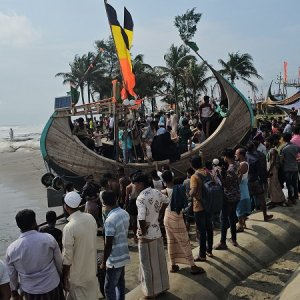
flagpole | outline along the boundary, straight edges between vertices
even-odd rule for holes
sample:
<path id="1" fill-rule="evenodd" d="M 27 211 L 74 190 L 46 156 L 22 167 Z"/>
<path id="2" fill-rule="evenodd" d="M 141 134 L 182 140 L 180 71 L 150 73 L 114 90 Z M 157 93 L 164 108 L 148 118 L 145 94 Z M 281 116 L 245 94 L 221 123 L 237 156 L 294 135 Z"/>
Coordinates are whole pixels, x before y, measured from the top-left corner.
<path id="1" fill-rule="evenodd" d="M 118 57 L 118 59 L 119 67 L 122 79 L 124 89 L 125 88 L 126 90 L 126 88 L 123 71 L 120 62 Z M 126 121 L 127 107 L 123 105 L 124 107 L 124 117 L 125 125 L 124 132 L 125 130 L 128 135 Z M 114 45 L 117 56 L 118 56 L 117 48 L 116 47 L 116 43 L 112 30 L 110 22 L 109 21 L 110 32 L 111 30 L 111 35 L 114 41 Z M 126 163 L 127 151 L 127 137 L 125 140 L 125 157 L 123 158 L 125 161 Z M 108 11 L 107 13 L 107 8 L 106 3 L 107 5 L 107 0 L 104 0 L 105 9 L 108 20 L 109 22 Z M 114 133 L 116 134 L 115 137 L 118 136 L 118 133 Z M 116 137 L 115 140 L 117 140 Z M 118 145 L 115 146 L 118 147 Z M 115 119 L 116 121 L 116 116 Z"/>
<path id="2" fill-rule="evenodd" d="M 119 67 L 122 79 L 123 87 L 125 87 L 126 89 L 124 78 L 123 72 L 121 66 L 119 59 L 119 57 L 118 59 Z M 111 34 L 112 37 L 114 41 L 114 45 L 115 51 L 117 55 L 118 56 L 117 52 L 116 43 L 112 30 L 110 23 L 111 22 L 109 22 L 109 26 Z M 108 21 L 109 21 L 109 17 L 108 16 L 107 8 L 106 3 L 107 5 L 107 0 L 104 0 L 105 9 Z"/>

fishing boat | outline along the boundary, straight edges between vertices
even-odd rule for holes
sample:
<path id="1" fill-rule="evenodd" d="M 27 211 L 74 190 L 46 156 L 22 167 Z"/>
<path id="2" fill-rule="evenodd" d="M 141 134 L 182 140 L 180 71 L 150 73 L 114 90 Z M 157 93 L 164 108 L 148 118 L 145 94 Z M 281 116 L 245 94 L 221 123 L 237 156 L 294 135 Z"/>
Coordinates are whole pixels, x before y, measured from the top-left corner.
<path id="1" fill-rule="evenodd" d="M 119 167 L 124 167 L 127 174 L 140 170 L 147 173 L 151 171 L 160 165 L 169 164 L 173 171 L 177 175 L 185 175 L 191 157 L 200 153 L 205 159 L 210 160 L 219 156 L 222 149 L 229 147 L 233 147 L 240 143 L 247 135 L 251 131 L 253 122 L 253 113 L 251 105 L 247 99 L 226 79 L 218 72 L 208 65 L 213 73 L 219 85 L 222 92 L 222 98 L 221 103 L 226 104 L 228 111 L 227 116 L 223 118 L 216 130 L 201 144 L 197 145 L 191 150 L 182 154 L 180 160 L 171 163 L 168 160 L 155 162 L 137 163 L 129 163 L 125 164 L 121 162 L 102 156 L 91 150 L 80 141 L 77 136 L 72 134 L 72 116 L 86 115 L 89 113 L 101 113 L 102 109 L 117 114 L 124 109 L 122 104 L 115 103 L 110 99 L 103 100 L 96 102 L 83 105 L 73 105 L 56 108 L 43 130 L 40 142 L 40 147 L 43 159 L 47 168 L 50 173 L 54 173 L 64 180 L 73 182 L 78 189 L 84 184 L 84 177 L 92 173 L 97 181 L 106 173 L 115 173 Z"/>
<path id="2" fill-rule="evenodd" d="M 271 91 L 272 85 L 272 81 L 271 83 L 268 91 L 268 95 L 267 98 L 264 102 L 263 105 L 268 106 L 282 106 L 291 105 L 298 102 L 300 99 L 300 90 L 296 92 L 296 93 L 289 97 L 286 97 L 286 93 L 284 94 L 280 94 L 281 96 L 284 95 L 283 99 L 278 99 L 275 94 L 274 96 Z"/>

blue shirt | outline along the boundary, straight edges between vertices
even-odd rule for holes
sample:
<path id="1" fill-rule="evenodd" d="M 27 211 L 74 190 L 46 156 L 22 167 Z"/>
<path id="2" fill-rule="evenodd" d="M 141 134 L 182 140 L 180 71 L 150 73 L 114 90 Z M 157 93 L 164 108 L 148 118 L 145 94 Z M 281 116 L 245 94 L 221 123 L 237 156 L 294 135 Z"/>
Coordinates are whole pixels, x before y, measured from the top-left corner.
<path id="1" fill-rule="evenodd" d="M 105 237 L 113 237 L 113 242 L 112 251 L 106 263 L 106 267 L 111 268 L 119 268 L 124 266 L 130 262 L 130 258 L 129 253 L 127 235 L 128 237 L 129 222 L 130 218 L 128 213 L 124 210 L 118 207 L 109 212 L 106 220 L 104 225 L 105 231 Z"/>
<path id="2" fill-rule="evenodd" d="M 165 133 L 166 131 L 167 130 L 163 127 L 160 127 L 157 131 L 156 136 L 157 134 L 157 136 Z"/>

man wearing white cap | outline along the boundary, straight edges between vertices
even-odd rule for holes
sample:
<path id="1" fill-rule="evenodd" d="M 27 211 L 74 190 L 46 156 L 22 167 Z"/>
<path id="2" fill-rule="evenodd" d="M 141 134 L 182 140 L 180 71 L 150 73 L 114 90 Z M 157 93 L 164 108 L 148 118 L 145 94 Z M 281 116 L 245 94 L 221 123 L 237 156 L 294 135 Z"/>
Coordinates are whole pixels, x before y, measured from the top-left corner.
<path id="1" fill-rule="evenodd" d="M 63 282 L 64 288 L 68 293 L 67 300 L 96 300 L 100 297 L 98 281 L 96 276 L 97 272 L 97 251 L 96 247 L 97 225 L 93 216 L 89 214 L 80 212 L 78 208 L 81 202 L 81 198 L 78 193 L 72 191 L 72 192 L 67 193 L 64 199 L 64 206 L 66 210 L 70 215 L 68 219 L 69 223 L 64 227 L 63 234 Z"/>

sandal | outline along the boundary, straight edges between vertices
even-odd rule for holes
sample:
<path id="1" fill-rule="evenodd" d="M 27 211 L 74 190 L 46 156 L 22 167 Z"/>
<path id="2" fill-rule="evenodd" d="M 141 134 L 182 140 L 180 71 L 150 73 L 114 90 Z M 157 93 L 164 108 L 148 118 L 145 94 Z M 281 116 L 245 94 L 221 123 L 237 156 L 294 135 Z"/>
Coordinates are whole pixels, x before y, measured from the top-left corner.
<path id="1" fill-rule="evenodd" d="M 171 268 L 170 273 L 174 273 L 178 272 L 180 268 L 179 267 L 178 265 L 173 265 Z"/>
<path id="2" fill-rule="evenodd" d="M 237 233 L 244 232 L 244 228 L 240 226 L 236 228 L 236 231 Z"/>
<path id="3" fill-rule="evenodd" d="M 220 243 L 213 248 L 216 250 L 227 250 L 228 248 L 226 244 L 227 243 Z"/>
<path id="4" fill-rule="evenodd" d="M 266 222 L 273 218 L 273 217 L 272 213 L 271 215 L 266 215 L 264 218 L 265 223 Z"/>
<path id="5" fill-rule="evenodd" d="M 194 256 L 194 261 L 197 262 L 202 262 L 206 261 L 206 257 L 204 257 L 196 256 L 195 258 Z"/>
<path id="6" fill-rule="evenodd" d="M 211 253 L 213 252 L 206 252 L 206 255 L 211 258 L 213 258 L 215 256 Z"/>
<path id="7" fill-rule="evenodd" d="M 233 246 L 238 247 L 238 244 L 236 240 L 230 239 Z"/>
<path id="8" fill-rule="evenodd" d="M 201 274 L 205 273 L 205 270 L 202 268 L 198 266 L 194 265 L 195 266 L 191 266 L 191 274 L 195 275 L 197 274 Z"/>

